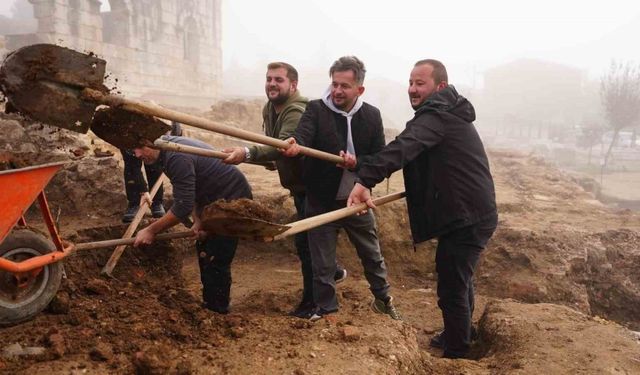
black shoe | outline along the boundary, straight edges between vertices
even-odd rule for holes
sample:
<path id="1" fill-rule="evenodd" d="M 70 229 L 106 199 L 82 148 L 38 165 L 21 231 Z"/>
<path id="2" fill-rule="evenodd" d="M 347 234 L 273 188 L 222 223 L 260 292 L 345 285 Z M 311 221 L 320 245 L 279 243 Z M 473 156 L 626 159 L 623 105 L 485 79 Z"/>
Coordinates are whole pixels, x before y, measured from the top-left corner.
<path id="1" fill-rule="evenodd" d="M 440 349 L 444 349 L 444 330 L 442 330 L 431 338 L 429 344 L 432 347 Z"/>
<path id="2" fill-rule="evenodd" d="M 122 217 L 122 222 L 124 223 L 128 223 L 132 222 L 136 215 L 139 209 L 139 206 L 135 205 L 129 205 L 127 209 L 127 210 Z"/>
<path id="3" fill-rule="evenodd" d="M 224 306 L 214 303 L 210 303 L 204 302 L 206 303 L 203 303 L 202 307 L 209 310 L 220 314 L 225 315 L 229 313 L 229 306 L 228 304 Z"/>
<path id="4" fill-rule="evenodd" d="M 347 277 L 347 270 L 345 269 L 338 269 L 335 274 L 334 276 L 334 280 L 336 284 L 338 284 L 344 281 Z"/>
<path id="5" fill-rule="evenodd" d="M 444 330 L 442 330 L 431 338 L 429 345 L 432 347 L 440 349 L 444 349 L 445 345 L 445 341 Z M 470 338 L 472 342 L 477 340 L 478 338 L 478 333 L 475 327 L 473 326 L 472 325 L 471 330 Z"/>
<path id="6" fill-rule="evenodd" d="M 295 317 L 303 319 L 308 319 L 315 313 L 316 307 L 313 301 L 302 301 L 295 309 L 288 313 L 289 316 Z"/>
<path id="7" fill-rule="evenodd" d="M 162 202 L 153 202 L 151 206 L 152 217 L 155 218 L 159 218 L 164 216 L 166 212 L 162 204 Z"/>
<path id="8" fill-rule="evenodd" d="M 326 315 L 331 314 L 336 312 L 338 310 L 331 311 L 327 311 L 321 308 L 316 308 L 313 312 L 313 313 L 308 319 L 309 321 L 314 322 L 323 319 Z"/>

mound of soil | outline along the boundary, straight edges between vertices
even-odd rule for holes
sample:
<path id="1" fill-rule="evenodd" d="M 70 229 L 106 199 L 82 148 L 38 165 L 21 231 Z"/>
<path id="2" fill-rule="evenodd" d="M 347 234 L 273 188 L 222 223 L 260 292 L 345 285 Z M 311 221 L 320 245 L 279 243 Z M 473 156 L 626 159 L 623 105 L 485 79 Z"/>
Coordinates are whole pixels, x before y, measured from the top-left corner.
<path id="1" fill-rule="evenodd" d="M 231 200 L 226 200 L 224 199 L 218 200 L 206 206 L 202 213 L 202 220 L 206 221 L 214 217 L 218 217 L 222 216 L 231 218 L 236 217 L 242 217 L 262 220 L 265 221 L 273 221 L 274 215 L 270 210 L 258 202 L 252 199 L 242 198 L 243 199 Z"/>

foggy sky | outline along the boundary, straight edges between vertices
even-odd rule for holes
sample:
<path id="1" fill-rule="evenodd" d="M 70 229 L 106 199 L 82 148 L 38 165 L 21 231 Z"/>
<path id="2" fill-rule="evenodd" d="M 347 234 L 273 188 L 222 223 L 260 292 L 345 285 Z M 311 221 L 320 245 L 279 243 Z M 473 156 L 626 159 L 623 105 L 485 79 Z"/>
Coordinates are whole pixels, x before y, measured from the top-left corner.
<path id="1" fill-rule="evenodd" d="M 362 58 L 367 66 L 369 77 L 379 76 L 405 83 L 413 62 L 425 58 L 437 58 L 449 67 L 451 83 L 480 86 L 483 69 L 520 58 L 536 58 L 570 65 L 586 70 L 589 75 L 597 79 L 613 59 L 640 60 L 640 50 L 637 46 L 640 33 L 640 1 L 617 1 L 599 2 L 544 0 L 528 1 L 458 1 L 454 2 L 404 1 L 385 2 L 330 0 L 287 0 L 260 2 L 245 0 L 228 0 L 223 3 L 224 24 L 223 47 L 225 67 L 235 64 L 247 66 L 272 60 L 285 60 L 301 68 L 328 68 L 337 56 L 354 54 Z"/>
<path id="2" fill-rule="evenodd" d="M 603 2 L 569 0 L 503 1 L 499 0 L 439 2 L 409 0 L 388 2 L 376 2 L 361 0 L 273 0 L 269 1 L 223 0 L 223 55 L 224 69 L 234 68 L 263 69 L 265 62 L 280 60 L 290 62 L 299 69 L 302 77 L 307 72 L 325 71 L 338 56 L 355 54 L 366 63 L 369 79 L 386 79 L 405 84 L 413 62 L 423 58 L 438 58 L 448 66 L 451 83 L 473 87 L 482 87 L 482 74 L 485 69 L 520 58 L 534 58 L 566 64 L 585 70 L 592 79 L 600 78 L 612 59 L 640 61 L 640 50 L 637 46 L 640 33 L 640 1 L 614 0 Z M 1 0 L 0 14 L 9 15 L 12 0 Z M 263 94 L 261 84 L 254 89 L 246 88 L 257 95 Z"/>

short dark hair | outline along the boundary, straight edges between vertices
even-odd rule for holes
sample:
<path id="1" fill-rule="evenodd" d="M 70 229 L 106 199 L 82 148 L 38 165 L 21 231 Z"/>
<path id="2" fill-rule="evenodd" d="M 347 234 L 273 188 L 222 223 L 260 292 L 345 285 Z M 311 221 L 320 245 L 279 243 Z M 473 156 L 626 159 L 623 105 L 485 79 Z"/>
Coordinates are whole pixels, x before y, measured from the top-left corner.
<path id="1" fill-rule="evenodd" d="M 329 75 L 332 76 L 334 72 L 352 71 L 354 73 L 354 77 L 356 81 L 359 85 L 363 84 L 366 72 L 364 64 L 361 60 L 354 56 L 343 56 L 334 62 L 330 68 Z"/>
<path id="2" fill-rule="evenodd" d="M 291 65 L 285 62 L 273 62 L 268 64 L 268 70 L 283 68 L 287 71 L 287 78 L 291 81 L 298 81 L 298 73 L 296 69 Z"/>
<path id="3" fill-rule="evenodd" d="M 431 65 L 433 68 L 432 77 L 437 85 L 442 82 L 448 83 L 448 76 L 446 68 L 443 63 L 437 60 L 433 59 L 423 59 L 415 63 L 414 67 L 422 65 Z"/>

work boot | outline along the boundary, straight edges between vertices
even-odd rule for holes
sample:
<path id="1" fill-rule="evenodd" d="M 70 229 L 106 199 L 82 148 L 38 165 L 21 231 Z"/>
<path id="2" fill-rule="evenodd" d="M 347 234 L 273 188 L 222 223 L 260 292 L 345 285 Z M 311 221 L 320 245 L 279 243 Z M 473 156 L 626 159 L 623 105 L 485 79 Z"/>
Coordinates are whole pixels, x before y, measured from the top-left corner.
<path id="1" fill-rule="evenodd" d="M 123 223 L 128 223 L 132 222 L 136 215 L 138 211 L 139 207 L 138 205 L 129 205 L 126 211 L 123 215 L 122 220 Z"/>
<path id="2" fill-rule="evenodd" d="M 393 297 L 389 296 L 386 302 L 378 298 L 374 298 L 373 302 L 371 303 L 371 307 L 374 312 L 381 314 L 386 314 L 390 316 L 394 320 L 403 320 L 399 312 L 398 312 L 393 304 Z"/>
<path id="3" fill-rule="evenodd" d="M 347 277 L 347 270 L 345 269 L 337 269 L 335 274 L 334 276 L 334 280 L 336 284 L 338 284 L 344 281 Z"/>
<path id="4" fill-rule="evenodd" d="M 159 218 L 164 216 L 166 212 L 163 206 L 162 202 L 153 202 L 151 206 L 152 217 L 155 218 Z"/>

